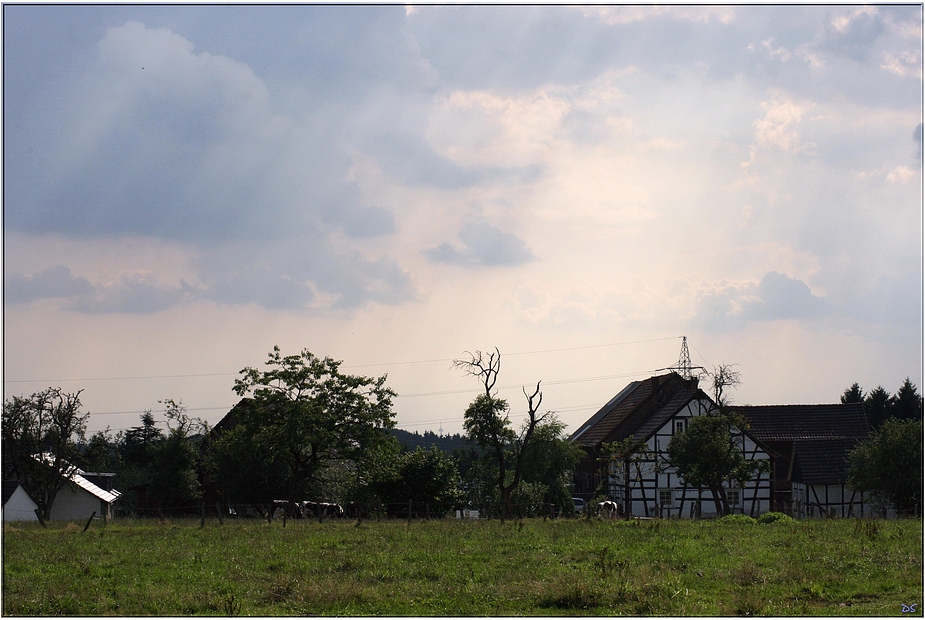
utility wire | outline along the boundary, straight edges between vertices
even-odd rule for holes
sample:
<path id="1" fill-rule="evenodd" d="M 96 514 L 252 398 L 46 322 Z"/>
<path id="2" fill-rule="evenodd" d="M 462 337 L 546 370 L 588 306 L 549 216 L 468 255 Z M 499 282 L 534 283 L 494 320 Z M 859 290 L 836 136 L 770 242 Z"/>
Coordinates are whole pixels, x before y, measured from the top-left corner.
<path id="1" fill-rule="evenodd" d="M 147 380 L 152 379 L 166 379 L 199 377 L 232 376 L 240 374 L 239 372 L 222 372 L 218 373 L 201 373 L 166 375 L 129 376 L 123 377 L 107 377 L 68 379 L 41 379 L 9 380 L 4 377 L 4 383 L 57 383 L 85 381 Z M 505 357 L 524 355 L 608 347 L 672 340 L 681 338 L 681 336 L 593 345 L 519 352 L 505 353 Z M 390 366 L 441 362 L 452 363 L 452 359 L 432 359 L 428 360 L 422 360 L 352 365 L 343 365 L 344 369 L 382 366 Z"/>

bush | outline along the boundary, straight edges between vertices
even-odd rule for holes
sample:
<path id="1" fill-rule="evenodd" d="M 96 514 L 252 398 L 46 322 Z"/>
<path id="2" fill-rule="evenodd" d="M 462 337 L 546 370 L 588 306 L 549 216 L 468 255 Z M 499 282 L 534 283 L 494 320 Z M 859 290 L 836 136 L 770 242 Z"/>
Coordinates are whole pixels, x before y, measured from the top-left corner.
<path id="1" fill-rule="evenodd" d="M 744 514 L 730 514 L 722 517 L 717 521 L 724 523 L 731 523 L 752 524 L 756 523 L 756 519 Z"/>
<path id="2" fill-rule="evenodd" d="M 762 515 L 758 518 L 757 522 L 762 524 L 779 522 L 780 523 L 791 523 L 794 521 L 792 517 L 783 513 L 777 512 L 769 512 Z"/>

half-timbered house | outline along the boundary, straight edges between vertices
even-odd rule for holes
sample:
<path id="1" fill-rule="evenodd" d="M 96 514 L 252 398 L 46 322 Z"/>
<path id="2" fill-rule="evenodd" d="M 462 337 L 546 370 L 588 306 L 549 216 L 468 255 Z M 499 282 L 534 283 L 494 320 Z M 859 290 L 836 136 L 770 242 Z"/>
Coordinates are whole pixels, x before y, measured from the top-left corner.
<path id="1" fill-rule="evenodd" d="M 575 495 L 590 500 L 600 493 L 617 502 L 624 514 L 654 517 L 716 515 L 715 503 L 709 489 L 687 487 L 667 459 L 667 447 L 674 435 L 685 431 L 691 418 L 713 411 L 715 406 L 711 399 L 700 389 L 696 378 L 687 379 L 674 372 L 631 383 L 600 409 L 571 436 L 569 440 L 583 447 L 587 455 L 576 469 Z M 732 485 L 725 489 L 731 512 L 756 516 L 770 509 L 771 481 L 768 474 L 759 474 L 742 489 Z M 746 432 L 739 431 L 733 440 L 749 460 L 767 461 L 770 457 L 766 449 Z M 624 441 L 631 437 L 641 445 L 639 449 L 616 458 L 603 459 L 602 444 Z"/>
<path id="2" fill-rule="evenodd" d="M 578 428 L 569 439 L 583 447 L 587 455 L 575 470 L 575 495 L 589 501 L 602 495 L 617 502 L 627 514 L 638 516 L 711 516 L 717 513 L 709 490 L 687 487 L 667 460 L 667 446 L 673 436 L 685 430 L 690 419 L 716 409 L 711 399 L 698 386 L 698 378 L 687 379 L 674 372 L 631 383 Z M 866 496 L 847 484 L 848 453 L 869 434 L 862 404 L 807 405 L 734 406 L 729 409 L 745 417 L 749 424 L 732 438 L 747 459 L 768 462 L 769 467 L 741 489 L 730 484 L 725 490 L 732 512 L 756 516 L 774 509 L 797 517 L 840 516 L 865 516 L 873 513 Z M 604 459 L 602 444 L 626 441 L 629 437 L 642 446 L 634 452 Z"/>

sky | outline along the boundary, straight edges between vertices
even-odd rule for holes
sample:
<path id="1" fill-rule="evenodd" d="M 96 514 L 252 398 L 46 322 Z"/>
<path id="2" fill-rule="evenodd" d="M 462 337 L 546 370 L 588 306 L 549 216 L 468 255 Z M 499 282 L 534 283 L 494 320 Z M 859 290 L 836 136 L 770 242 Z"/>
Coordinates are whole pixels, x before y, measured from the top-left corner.
<path id="1" fill-rule="evenodd" d="M 80 393 L 91 431 L 136 427 L 146 409 L 163 421 L 165 399 L 181 400 L 190 414 L 215 424 L 238 399 L 233 382 L 244 367 L 261 368 L 276 344 L 285 356 L 303 351 L 342 360 L 344 373 L 389 377 L 399 429 L 461 433 L 463 413 L 481 386 L 450 364 L 474 351 L 501 351 L 500 396 L 509 401 L 515 427 L 527 411 L 523 391 L 541 382 L 543 406 L 574 430 L 627 384 L 676 366 L 685 336 L 693 366 L 731 365 L 742 377 L 731 399 L 742 404 L 832 403 L 853 383 L 895 393 L 907 376 L 922 389 L 922 6 L 319 6 L 9 5 L 3 6 L 3 399 L 53 386 Z"/>

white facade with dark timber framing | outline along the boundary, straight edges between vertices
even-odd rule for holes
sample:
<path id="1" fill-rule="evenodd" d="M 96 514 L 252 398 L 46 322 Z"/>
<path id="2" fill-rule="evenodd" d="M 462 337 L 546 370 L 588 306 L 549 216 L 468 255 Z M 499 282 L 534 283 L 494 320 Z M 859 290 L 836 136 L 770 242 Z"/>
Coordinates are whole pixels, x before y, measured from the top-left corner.
<path id="1" fill-rule="evenodd" d="M 697 379 L 685 379 L 675 372 L 630 384 L 603 407 L 569 438 L 583 447 L 588 455 L 576 470 L 575 494 L 590 501 L 601 490 L 631 515 L 653 517 L 711 516 L 716 514 L 715 504 L 710 490 L 687 487 L 667 460 L 667 447 L 674 435 L 685 430 L 691 419 L 715 409 L 713 402 L 697 385 Z M 760 474 L 743 488 L 729 487 L 726 491 L 732 512 L 756 516 L 769 511 L 772 485 L 769 474 Z M 600 468 L 601 444 L 624 440 L 630 436 L 645 442 L 646 448 L 627 460 L 610 462 L 605 472 Z M 748 435 L 740 432 L 734 439 L 749 460 L 768 461 L 770 456 L 761 444 Z"/>

